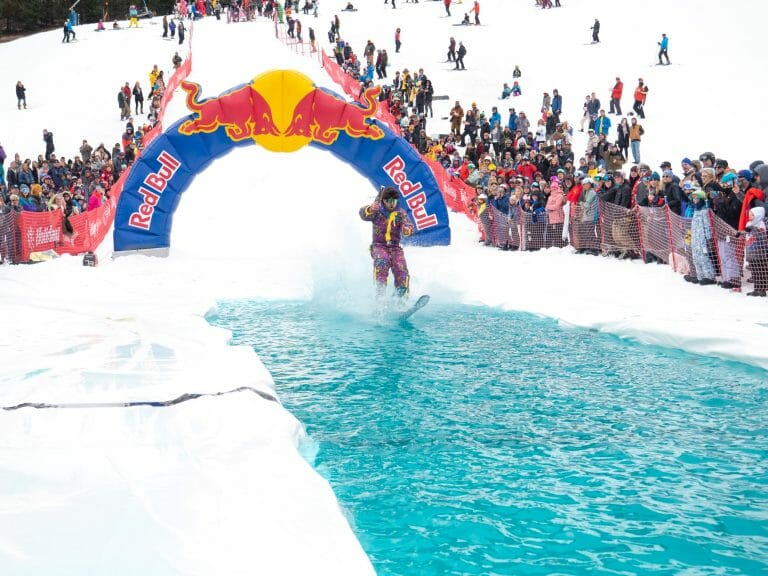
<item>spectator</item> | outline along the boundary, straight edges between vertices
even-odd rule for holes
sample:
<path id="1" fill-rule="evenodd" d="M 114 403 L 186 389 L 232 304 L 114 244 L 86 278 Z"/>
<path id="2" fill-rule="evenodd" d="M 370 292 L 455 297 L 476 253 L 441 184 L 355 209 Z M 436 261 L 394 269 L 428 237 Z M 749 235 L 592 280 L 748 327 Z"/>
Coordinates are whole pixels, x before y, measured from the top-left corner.
<path id="1" fill-rule="evenodd" d="M 27 107 L 26 97 L 25 92 L 26 94 L 26 89 L 21 81 L 19 80 L 16 85 L 17 109 L 22 109 L 22 103 L 25 110 Z"/>
<path id="2" fill-rule="evenodd" d="M 710 225 L 706 191 L 700 188 L 696 188 L 690 193 L 693 207 L 693 215 L 691 223 L 691 248 L 695 270 L 695 274 L 689 274 L 683 277 L 686 281 L 703 285 L 710 285 L 715 284 L 715 269 L 710 254 L 710 248 L 712 241 L 712 231 Z"/>
<path id="3" fill-rule="evenodd" d="M 464 62 L 464 58 L 467 52 L 466 48 L 460 40 L 459 47 L 457 53 L 456 64 L 455 69 L 458 70 L 460 66 L 463 71 L 465 68 Z"/>
<path id="4" fill-rule="evenodd" d="M 766 228 L 764 220 L 766 210 L 761 206 L 749 209 L 749 220 L 746 226 L 747 233 L 745 255 L 753 276 L 754 290 L 748 293 L 748 296 L 765 297 L 768 290 L 768 238 L 766 238 Z"/>
<path id="5" fill-rule="evenodd" d="M 640 148 L 641 138 L 644 133 L 642 125 L 638 124 L 636 117 L 632 117 L 631 124 L 629 130 L 629 139 L 634 163 L 637 164 L 641 162 Z"/>
<path id="6" fill-rule="evenodd" d="M 648 88 L 644 83 L 643 79 L 639 78 L 637 87 L 634 92 L 634 100 L 633 109 L 640 118 L 645 119 L 644 108 L 644 103 L 645 105 L 648 89 Z"/>
<path id="7" fill-rule="evenodd" d="M 616 77 L 616 82 L 614 86 L 611 91 L 610 107 L 609 114 L 614 114 L 620 115 L 622 114 L 620 101 L 623 93 L 623 83 L 620 79 L 620 77 Z"/>
<path id="8" fill-rule="evenodd" d="M 44 158 L 48 159 L 55 152 L 55 148 L 53 140 L 53 134 L 46 129 L 43 129 L 43 139 L 46 146 L 45 151 Z"/>

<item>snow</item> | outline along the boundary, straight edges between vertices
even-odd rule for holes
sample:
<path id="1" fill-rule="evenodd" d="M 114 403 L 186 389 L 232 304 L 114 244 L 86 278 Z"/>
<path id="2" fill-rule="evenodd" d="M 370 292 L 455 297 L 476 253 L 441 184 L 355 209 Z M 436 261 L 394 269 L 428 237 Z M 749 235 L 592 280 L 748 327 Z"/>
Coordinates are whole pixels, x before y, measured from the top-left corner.
<path id="1" fill-rule="evenodd" d="M 228 332 L 209 326 L 204 317 L 221 298 L 322 299 L 340 307 L 370 299 L 369 227 L 357 219 L 356 209 L 374 196 L 367 180 L 323 151 L 307 148 L 285 156 L 253 147 L 237 150 L 210 166 L 188 189 L 175 217 L 170 258 L 136 256 L 111 259 L 111 236 L 99 250 L 100 266 L 83 268 L 80 257 L 64 257 L 42 265 L 1 267 L 0 407 L 32 402 L 78 405 L 171 400 L 187 393 L 223 393 L 167 407 L 34 409 L 3 411 L 0 420 L 0 567 L 8 574 L 94 573 L 363 574 L 374 572 L 327 483 L 298 454 L 303 426 L 283 408 L 253 391 L 274 395 L 273 380 L 253 350 L 228 345 Z M 755 0 L 737 3 L 650 0 L 632 12 L 613 0 L 567 0 L 562 8 L 542 12 L 528 3 L 482 1 L 482 27 L 452 27 L 471 3 L 453 5 L 454 20 L 444 19 L 442 2 L 398 3 L 397 11 L 379 2 L 356 2 L 358 13 L 341 12 L 342 34 L 360 53 L 367 38 L 389 51 L 391 70 L 423 67 L 447 101 L 436 102 L 430 133 L 447 132 L 446 114 L 454 101 L 508 107 L 496 99 L 515 64 L 521 65 L 524 96 L 508 103 L 535 116 L 543 92 L 557 88 L 564 97 L 564 117 L 577 125 L 584 95 L 594 90 L 605 104 L 616 74 L 625 81 L 624 111 L 631 110 L 631 92 L 639 76 L 650 86 L 642 159 L 654 166 L 711 150 L 741 169 L 763 153 L 764 119 L 752 103 L 768 89 L 766 76 L 756 73 L 767 55 L 761 27 L 766 8 Z M 452 215 L 453 242 L 451 247 L 407 249 L 414 293 L 431 293 L 434 307 L 452 301 L 526 311 L 559 319 L 562 323 L 768 368 L 768 308 L 763 300 L 686 283 L 668 267 L 576 255 L 567 249 L 524 253 L 502 252 L 478 245 L 476 228 L 461 215 Z M 58 155 L 74 156 L 83 138 L 111 147 L 123 131 L 115 96 L 120 85 L 140 80 L 146 91 L 148 73 L 156 62 L 169 76 L 176 43 L 161 40 L 159 18 L 134 30 L 95 32 L 93 24 L 77 27 L 78 42 L 62 46 L 58 29 L 0 45 L 6 85 L 1 101 L 1 142 L 10 156 L 35 157 L 43 151 L 42 129 L 53 131 Z M 194 24 L 192 80 L 200 83 L 206 98 L 273 68 L 296 68 L 324 87 L 332 84 L 317 64 L 282 47 L 268 22 L 228 25 L 210 18 Z M 457 75 L 442 61 L 450 35 L 468 45 L 467 72 Z M 323 41 L 332 16 L 347 1 L 321 0 L 321 18 L 298 16 Z M 660 32 L 669 34 L 672 67 L 653 67 Z M 26 84 L 29 110 L 17 112 L 12 87 L 19 78 Z M 167 110 L 166 126 L 187 113 L 178 94 Z M 586 45 L 595 16 L 601 18 L 601 45 Z M 403 50 L 394 54 L 395 27 L 402 27 Z M 584 136 L 577 133 L 576 153 L 584 149 Z"/>

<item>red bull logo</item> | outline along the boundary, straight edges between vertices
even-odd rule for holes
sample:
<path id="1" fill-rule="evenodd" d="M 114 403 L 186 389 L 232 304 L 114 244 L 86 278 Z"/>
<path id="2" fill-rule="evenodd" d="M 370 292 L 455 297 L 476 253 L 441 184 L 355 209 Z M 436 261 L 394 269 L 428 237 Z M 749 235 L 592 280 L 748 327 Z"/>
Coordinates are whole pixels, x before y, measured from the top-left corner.
<path id="1" fill-rule="evenodd" d="M 186 135 L 198 133 L 212 133 L 223 126 L 228 137 L 234 141 L 239 141 L 266 134 L 280 135 L 273 121 L 270 106 L 261 94 L 253 89 L 250 84 L 217 97 L 199 101 L 200 85 L 182 80 L 181 86 L 187 93 L 186 103 L 188 108 L 195 113 L 196 119 L 185 121 L 179 128 L 179 132 Z"/>
<path id="2" fill-rule="evenodd" d="M 309 78 L 295 71 L 273 71 L 258 76 L 249 84 L 213 98 L 199 100 L 200 85 L 185 81 L 180 85 L 187 93 L 186 105 L 195 114 L 193 118 L 182 123 L 178 129 L 181 134 L 213 133 L 223 126 L 227 136 L 234 141 L 252 139 L 269 150 L 283 152 L 294 151 L 313 141 L 328 145 L 334 144 L 342 132 L 353 138 L 379 139 L 384 137 L 383 129 L 370 121 L 377 112 L 377 100 L 381 87 L 369 88 L 363 95 L 364 104 L 350 103 L 314 86 Z"/>
<path id="3" fill-rule="evenodd" d="M 309 137 L 316 141 L 329 145 L 335 142 L 342 131 L 353 138 L 364 137 L 376 140 L 384 136 L 383 129 L 373 124 L 369 124 L 365 121 L 374 116 L 377 110 L 377 102 L 376 98 L 381 90 L 379 86 L 367 89 L 363 95 L 366 106 L 349 105 L 344 101 L 320 89 L 316 89 L 304 96 L 296 106 L 292 121 L 284 133 L 285 136 L 300 136 Z"/>

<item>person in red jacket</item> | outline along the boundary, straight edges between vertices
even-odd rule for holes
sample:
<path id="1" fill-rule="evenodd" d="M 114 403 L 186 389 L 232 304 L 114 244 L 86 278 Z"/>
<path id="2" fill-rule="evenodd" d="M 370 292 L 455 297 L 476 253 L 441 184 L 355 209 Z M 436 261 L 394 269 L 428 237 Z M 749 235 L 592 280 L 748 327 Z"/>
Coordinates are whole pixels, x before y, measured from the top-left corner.
<path id="1" fill-rule="evenodd" d="M 623 90 L 623 83 L 618 76 L 616 78 L 616 82 L 614 86 L 611 91 L 610 108 L 609 114 L 613 114 L 622 115 L 620 101 L 622 96 Z"/>
<path id="2" fill-rule="evenodd" d="M 450 10 L 451 0 L 444 0 L 444 4 L 447 16 L 450 17 L 451 15 Z"/>
<path id="3" fill-rule="evenodd" d="M 475 21 L 475 25 L 480 25 L 480 21 L 479 16 L 480 10 L 479 1 L 475 0 L 473 6 L 474 17 Z"/>
<path id="4" fill-rule="evenodd" d="M 643 79 L 641 78 L 637 81 L 639 82 L 634 92 L 634 102 L 633 109 L 640 118 L 645 119 L 644 109 L 644 105 L 647 97 L 648 87 L 644 83 Z"/>

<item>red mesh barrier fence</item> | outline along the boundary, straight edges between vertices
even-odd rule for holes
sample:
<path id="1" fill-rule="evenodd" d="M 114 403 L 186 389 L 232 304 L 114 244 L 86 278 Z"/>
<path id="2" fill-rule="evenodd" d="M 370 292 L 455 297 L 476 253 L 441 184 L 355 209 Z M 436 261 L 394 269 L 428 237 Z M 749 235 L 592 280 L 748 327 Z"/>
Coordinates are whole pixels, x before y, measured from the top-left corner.
<path id="1" fill-rule="evenodd" d="M 637 212 L 641 223 L 639 228 L 642 234 L 642 246 L 647 259 L 647 255 L 651 255 L 665 263 L 675 265 L 671 262 L 672 256 L 671 247 L 672 243 L 672 239 L 667 207 L 636 207 Z"/>
<path id="2" fill-rule="evenodd" d="M 0 214 L 0 258 L 3 262 L 18 263 L 21 259 L 17 249 L 20 244 L 20 231 L 16 222 L 18 215 L 13 211 L 6 214 Z"/>
<path id="3" fill-rule="evenodd" d="M 533 213 L 520 210 L 518 212 L 520 235 L 522 242 L 519 249 L 526 250 L 532 251 L 541 249 L 547 247 L 547 216 L 545 212 Z"/>
<path id="4" fill-rule="evenodd" d="M 667 216 L 669 220 L 670 235 L 672 240 L 670 247 L 670 257 L 675 271 L 684 275 L 690 274 L 694 270 L 693 261 L 693 254 L 691 246 L 691 219 L 682 217 L 667 209 Z"/>
<path id="5" fill-rule="evenodd" d="M 509 222 L 507 214 L 500 211 L 495 207 L 491 205 L 491 209 L 493 212 L 493 245 L 497 247 L 506 249 L 509 244 Z"/>
<path id="6" fill-rule="evenodd" d="M 598 208 L 599 212 L 599 228 L 601 236 L 601 252 L 606 253 L 640 256 L 642 252 L 640 234 L 641 224 L 635 211 L 607 202 L 600 200 Z"/>
<path id="7" fill-rule="evenodd" d="M 596 201 L 592 206 L 587 206 L 583 203 L 579 202 L 571 205 L 569 221 L 570 240 L 570 244 L 579 251 L 591 251 L 596 253 L 601 250 L 600 240 L 601 234 Z"/>

